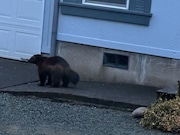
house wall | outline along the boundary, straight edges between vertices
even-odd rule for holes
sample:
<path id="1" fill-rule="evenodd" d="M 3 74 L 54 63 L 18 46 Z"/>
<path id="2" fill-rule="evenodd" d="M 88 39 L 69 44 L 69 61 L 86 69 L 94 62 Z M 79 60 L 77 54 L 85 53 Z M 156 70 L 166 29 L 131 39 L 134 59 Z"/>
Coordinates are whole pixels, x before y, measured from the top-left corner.
<path id="1" fill-rule="evenodd" d="M 177 84 L 177 80 L 180 80 L 180 61 L 176 59 L 160 57 L 155 56 L 136 53 L 121 51 L 98 47 L 88 46 L 77 44 L 65 42 L 58 42 L 56 54 L 61 56 L 65 58 L 69 63 L 73 69 L 79 73 L 82 81 L 87 81 L 108 82 L 119 83 L 121 82 L 137 84 L 144 85 L 159 87 L 164 87 Z M 103 66 L 103 56 L 104 52 L 109 53 L 125 55 L 129 57 L 129 66 L 128 70 Z"/>
<path id="2" fill-rule="evenodd" d="M 124 23 L 112 21 L 108 21 L 97 19 L 88 18 L 75 16 L 63 15 L 61 13 L 61 6 L 59 12 L 59 23 L 57 37 L 58 40 L 71 42 L 89 45 L 114 49 L 140 53 L 153 55 L 180 59 L 180 18 L 178 14 L 180 11 L 179 4 L 180 6 L 180 0 L 166 0 L 166 3 L 162 0 L 157 1 L 153 0 L 152 2 L 151 9 L 152 17 L 149 26 L 145 26 L 133 24 Z"/>
<path id="3" fill-rule="evenodd" d="M 59 21 L 57 37 L 58 41 L 56 54 L 64 57 L 76 71 L 80 74 L 81 80 L 90 81 L 117 82 L 124 82 L 145 85 L 160 87 L 164 87 L 175 84 L 180 80 L 180 60 L 180 18 L 178 17 L 180 1 L 178 0 L 170 1 L 172 0 L 166 0 L 166 3 L 162 0 L 152 1 L 151 12 L 153 14 L 149 26 L 145 26 L 125 23 L 101 20 L 76 16 L 62 15 L 59 9 Z M 103 53 L 108 52 L 116 54 L 121 54 L 129 56 L 129 66 L 128 70 L 103 66 L 102 62 L 103 60 Z"/>

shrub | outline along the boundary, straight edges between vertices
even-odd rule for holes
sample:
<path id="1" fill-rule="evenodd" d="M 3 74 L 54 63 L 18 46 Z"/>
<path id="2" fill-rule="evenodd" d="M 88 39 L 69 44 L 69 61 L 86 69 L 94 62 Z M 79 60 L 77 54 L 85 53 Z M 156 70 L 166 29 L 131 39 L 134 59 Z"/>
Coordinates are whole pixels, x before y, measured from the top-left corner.
<path id="1" fill-rule="evenodd" d="M 175 98 L 170 100 L 165 100 L 159 99 L 155 104 L 151 105 L 145 113 L 144 116 L 144 118 L 142 118 L 140 124 L 144 127 L 159 129 L 165 131 L 177 133 L 180 133 L 180 98 L 178 97 Z"/>

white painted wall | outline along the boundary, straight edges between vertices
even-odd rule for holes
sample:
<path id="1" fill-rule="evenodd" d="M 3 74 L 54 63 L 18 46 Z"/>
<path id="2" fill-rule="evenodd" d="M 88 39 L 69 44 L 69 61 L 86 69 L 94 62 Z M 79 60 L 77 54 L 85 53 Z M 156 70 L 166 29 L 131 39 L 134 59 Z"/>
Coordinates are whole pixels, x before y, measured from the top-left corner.
<path id="1" fill-rule="evenodd" d="M 59 22 L 57 38 L 58 40 L 90 45 L 127 51 L 153 55 L 180 59 L 180 19 L 179 15 L 180 11 L 179 4 L 180 6 L 180 0 L 152 0 L 151 13 L 153 14 L 149 26 L 144 26 L 132 24 L 117 22 L 101 20 L 94 19 L 90 18 L 86 18 L 74 16 L 69 16 L 63 15 L 59 12 Z"/>

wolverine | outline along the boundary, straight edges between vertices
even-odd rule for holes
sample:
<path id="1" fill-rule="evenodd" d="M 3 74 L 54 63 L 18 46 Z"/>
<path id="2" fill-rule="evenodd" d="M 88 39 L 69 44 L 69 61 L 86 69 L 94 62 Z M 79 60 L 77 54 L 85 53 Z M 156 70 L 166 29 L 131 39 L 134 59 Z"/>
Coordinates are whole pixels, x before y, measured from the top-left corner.
<path id="1" fill-rule="evenodd" d="M 67 61 L 63 58 L 59 56 L 47 57 L 43 56 L 39 54 L 35 54 L 37 55 L 33 55 L 28 61 L 29 62 L 37 65 L 38 69 L 38 71 L 40 82 L 39 86 L 44 86 L 46 82 L 46 85 L 51 85 L 55 87 L 59 87 L 62 81 L 62 87 L 68 87 L 68 86 L 70 82 L 75 85 L 78 83 L 80 78 L 78 73 L 71 69 L 71 68 Z"/>

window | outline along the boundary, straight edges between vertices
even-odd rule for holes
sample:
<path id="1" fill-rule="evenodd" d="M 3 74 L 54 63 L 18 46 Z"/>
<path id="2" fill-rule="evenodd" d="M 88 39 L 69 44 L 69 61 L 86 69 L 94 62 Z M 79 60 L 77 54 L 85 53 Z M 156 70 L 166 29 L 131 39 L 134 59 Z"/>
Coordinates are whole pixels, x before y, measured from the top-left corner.
<path id="1" fill-rule="evenodd" d="M 84 4 L 96 6 L 99 6 L 112 8 L 127 9 L 128 9 L 129 5 L 129 0 L 82 0 L 83 5 Z"/>
<path id="2" fill-rule="evenodd" d="M 70 15 L 77 16 L 93 18 L 97 19 L 101 19 L 111 21 L 117 21 L 126 23 L 130 23 L 135 24 L 148 26 L 152 15 L 150 12 L 151 10 L 151 0 L 64 0 L 60 0 L 61 9 L 61 13 L 66 15 Z"/>
<path id="3" fill-rule="evenodd" d="M 103 61 L 103 65 L 108 67 L 112 67 L 117 68 L 124 69 L 128 70 L 129 57 L 124 55 L 114 54 L 108 53 L 104 53 Z"/>

